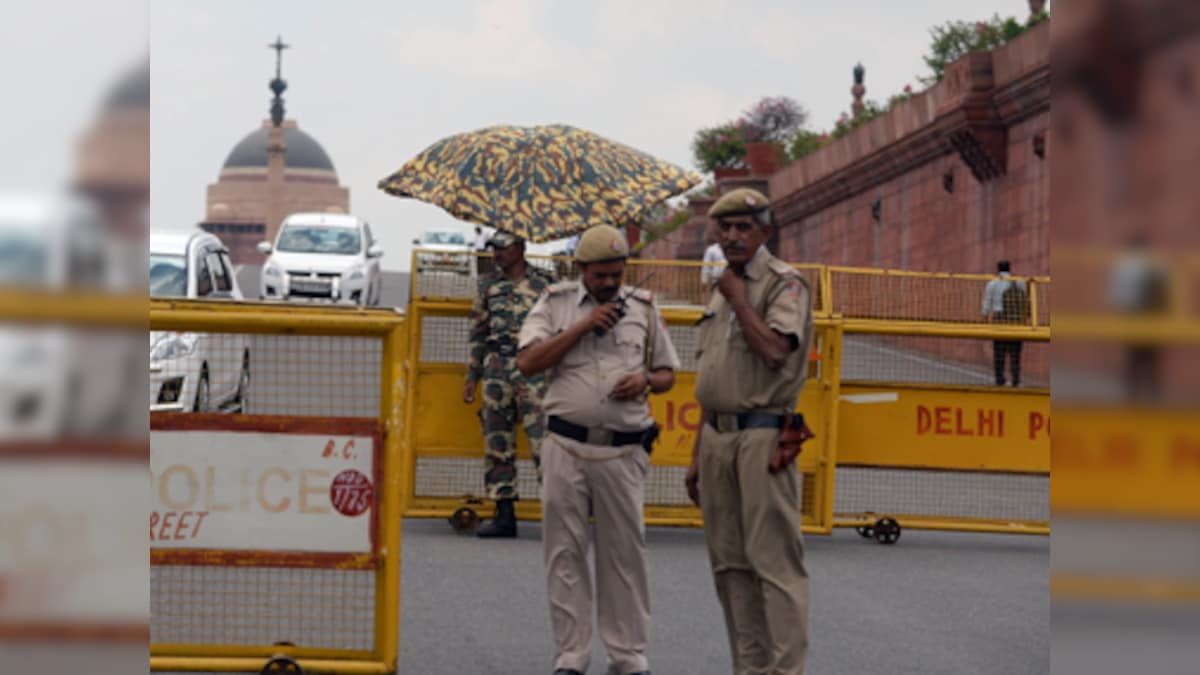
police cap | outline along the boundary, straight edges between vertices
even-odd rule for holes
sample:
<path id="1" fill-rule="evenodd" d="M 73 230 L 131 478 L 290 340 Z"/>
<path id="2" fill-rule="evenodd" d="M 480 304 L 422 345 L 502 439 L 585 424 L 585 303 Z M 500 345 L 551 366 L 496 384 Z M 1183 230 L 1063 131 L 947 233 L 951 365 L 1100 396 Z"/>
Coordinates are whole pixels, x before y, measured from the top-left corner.
<path id="1" fill-rule="evenodd" d="M 628 258 L 629 254 L 628 244 L 624 235 L 616 228 L 609 225 L 598 225 L 590 228 L 583 233 L 575 250 L 575 258 L 578 262 L 585 263 L 601 262 Z"/>
<path id="2" fill-rule="evenodd" d="M 757 215 L 769 209 L 769 201 L 765 195 L 755 190 L 747 188 L 739 188 L 722 195 L 712 206 L 708 212 L 708 216 L 712 218 L 744 214 Z"/>
<path id="3" fill-rule="evenodd" d="M 523 241 L 523 239 L 511 233 L 502 231 L 498 231 L 487 241 L 487 246 L 496 249 L 503 249 Z"/>

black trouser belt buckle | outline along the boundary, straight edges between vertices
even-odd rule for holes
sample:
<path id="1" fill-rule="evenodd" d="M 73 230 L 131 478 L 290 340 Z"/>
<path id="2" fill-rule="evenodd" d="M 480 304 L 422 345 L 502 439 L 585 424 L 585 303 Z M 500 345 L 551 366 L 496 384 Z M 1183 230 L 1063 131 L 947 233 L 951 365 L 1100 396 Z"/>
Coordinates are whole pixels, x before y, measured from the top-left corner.
<path id="1" fill-rule="evenodd" d="M 710 413 L 708 419 L 709 424 L 718 431 L 724 433 L 759 428 L 782 429 L 787 416 L 773 413 L 749 412 L 732 414 Z"/>
<path id="2" fill-rule="evenodd" d="M 619 446 L 635 444 L 641 444 L 647 432 L 643 431 L 625 432 L 615 431 L 599 428 L 591 428 L 575 424 L 560 417 L 552 415 L 548 417 L 547 428 L 551 432 L 586 444 L 608 446 Z"/>

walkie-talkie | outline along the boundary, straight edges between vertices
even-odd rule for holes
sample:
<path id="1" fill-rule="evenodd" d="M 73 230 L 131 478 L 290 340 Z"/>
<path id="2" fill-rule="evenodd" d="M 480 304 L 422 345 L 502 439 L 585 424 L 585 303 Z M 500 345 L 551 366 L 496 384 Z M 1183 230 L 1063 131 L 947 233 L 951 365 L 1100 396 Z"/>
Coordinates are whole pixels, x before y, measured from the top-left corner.
<path id="1" fill-rule="evenodd" d="M 653 277 L 657 270 L 655 270 L 642 279 L 630 290 L 628 294 L 622 295 L 618 294 L 618 297 L 613 301 L 618 307 L 618 321 L 625 316 L 627 299 L 644 285 L 649 279 Z M 606 331 L 599 326 L 592 329 L 595 336 L 602 336 Z"/>

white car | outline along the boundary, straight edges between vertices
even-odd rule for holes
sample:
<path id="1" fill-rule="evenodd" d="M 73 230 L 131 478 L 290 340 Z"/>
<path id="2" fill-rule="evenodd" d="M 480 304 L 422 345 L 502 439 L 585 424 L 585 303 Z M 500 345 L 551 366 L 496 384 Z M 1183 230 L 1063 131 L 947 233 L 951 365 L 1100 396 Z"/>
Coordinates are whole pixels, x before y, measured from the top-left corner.
<path id="1" fill-rule="evenodd" d="M 445 228 L 435 228 L 424 231 L 420 238 L 412 240 L 414 247 L 417 251 L 416 263 L 419 270 L 444 270 L 464 274 L 472 274 L 476 271 L 475 256 L 471 255 L 471 246 L 466 233 L 460 230 Z"/>
<path id="2" fill-rule="evenodd" d="M 65 435 L 97 437 L 115 433 L 129 419 L 128 402 L 137 383 L 141 354 L 130 342 L 127 330 L 81 330 L 57 325 L 7 323 L 0 326 L 0 430 L 0 440 L 51 440 Z M 100 293 L 108 289 L 111 257 L 99 215 L 89 203 L 69 195 L 0 194 L 0 286 L 9 292 L 33 290 L 67 293 L 80 290 Z"/>
<path id="3" fill-rule="evenodd" d="M 250 386 L 250 339 L 246 334 L 151 331 L 150 336 L 150 411 L 155 412 L 214 412 L 231 409 L 246 413 Z M 149 266 L 150 296 L 157 298 L 202 298 L 242 300 L 226 247 L 211 233 L 197 231 L 179 233 L 151 232 L 149 246 L 150 255 Z"/>
<path id="4" fill-rule="evenodd" d="M 361 219 L 350 215 L 318 213 L 299 213 L 288 216 L 284 221 L 274 242 L 260 242 L 258 251 L 269 257 L 263 267 L 260 279 L 260 299 L 289 299 L 300 298 L 350 302 L 359 305 L 378 305 L 382 289 L 382 274 L 379 260 L 383 255 L 382 247 L 375 241 L 369 225 Z"/>

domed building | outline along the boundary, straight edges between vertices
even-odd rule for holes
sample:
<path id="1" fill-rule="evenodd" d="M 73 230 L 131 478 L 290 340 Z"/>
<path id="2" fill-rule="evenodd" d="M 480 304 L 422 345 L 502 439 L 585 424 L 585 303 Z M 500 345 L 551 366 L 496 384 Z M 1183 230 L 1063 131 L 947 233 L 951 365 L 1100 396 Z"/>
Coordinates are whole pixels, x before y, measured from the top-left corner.
<path id="1" fill-rule="evenodd" d="M 285 119 L 282 94 L 287 85 L 280 75 L 280 54 L 287 46 L 278 41 L 271 47 L 277 50 L 277 73 L 269 85 L 275 95 L 271 108 L 271 117 L 239 141 L 228 154 L 216 182 L 207 187 L 206 217 L 199 227 L 215 234 L 229 247 L 232 260 L 238 264 L 261 264 L 264 258 L 255 248 L 259 241 L 273 241 L 283 219 L 291 213 L 304 212 L 349 213 L 349 189 L 340 185 L 332 160 L 319 142 L 299 128 L 295 120 Z"/>

